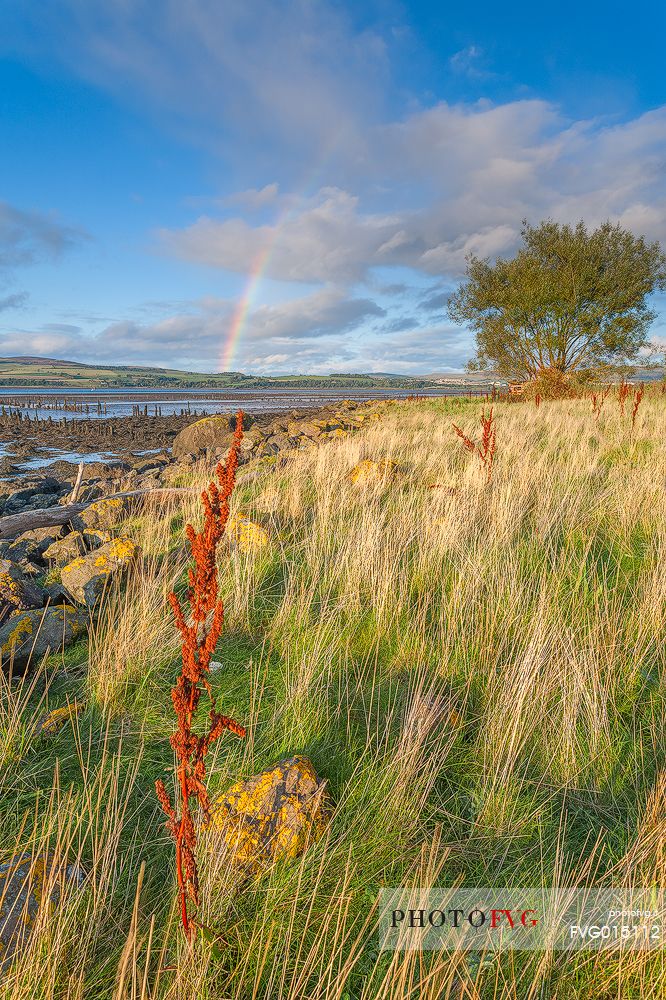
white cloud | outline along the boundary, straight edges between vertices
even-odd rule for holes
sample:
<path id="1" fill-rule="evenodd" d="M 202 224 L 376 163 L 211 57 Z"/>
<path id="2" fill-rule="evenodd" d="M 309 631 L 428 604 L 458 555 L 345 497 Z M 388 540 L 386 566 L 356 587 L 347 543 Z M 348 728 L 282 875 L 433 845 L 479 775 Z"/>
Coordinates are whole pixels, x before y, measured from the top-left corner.
<path id="1" fill-rule="evenodd" d="M 192 305 L 189 311 L 173 315 L 156 323 L 118 322 L 112 323 L 93 336 L 86 336 L 79 327 L 64 324 L 37 331 L 24 330 L 3 338 L 3 350 L 8 355 L 28 352 L 112 363 L 131 363 L 155 365 L 162 367 L 177 366 L 209 371 L 219 367 L 235 316 L 235 304 L 231 301 L 208 298 Z M 314 344 L 323 339 L 334 337 L 341 343 L 364 323 L 384 317 L 384 310 L 370 299 L 347 297 L 342 291 L 326 288 L 300 298 L 273 305 L 261 305 L 250 311 L 244 326 L 239 362 L 257 367 L 259 358 L 264 358 L 263 364 L 277 364 L 288 367 Z"/>
<path id="2" fill-rule="evenodd" d="M 240 217 L 218 219 L 204 215 L 183 230 L 162 230 L 160 240 L 169 251 L 187 260 L 243 272 L 251 270 L 263 258 L 268 276 L 289 281 L 354 283 L 366 277 L 370 268 L 389 265 L 406 266 L 432 275 L 460 276 L 467 255 L 492 256 L 512 250 L 518 241 L 521 220 L 553 217 L 560 221 L 575 221 L 583 216 L 592 226 L 610 217 L 653 238 L 666 240 L 666 107 L 621 124 L 594 121 L 571 124 L 561 119 L 553 107 L 538 100 L 497 106 L 450 107 L 444 104 L 375 131 L 373 158 L 365 164 L 366 176 L 358 178 L 359 188 L 383 171 L 397 190 L 407 178 L 420 187 L 427 205 L 388 211 L 363 211 L 361 197 L 337 188 L 323 188 L 311 198 L 283 198 L 280 218 L 272 224 L 255 225 Z"/>
<path id="3" fill-rule="evenodd" d="M 628 120 L 571 120 L 555 105 L 538 99 L 453 105 L 440 102 L 424 108 L 409 94 L 409 113 L 391 90 L 390 45 L 401 44 L 401 25 L 358 30 L 338 3 L 264 0 L 164 0 L 156 7 L 150 0 L 109 0 L 100 4 L 66 0 L 34 9 L 31 29 L 13 43 L 40 58 L 46 52 L 128 102 L 135 112 L 148 106 L 188 138 L 219 152 L 225 179 L 234 169 L 243 190 L 188 201 L 210 209 L 179 228 L 160 229 L 159 248 L 182 260 L 244 274 L 260 269 L 269 279 L 319 286 L 282 304 L 257 305 L 248 316 L 235 365 L 353 365 L 388 368 L 395 364 L 443 367 L 442 351 L 456 368 L 470 353 L 468 337 L 440 327 L 397 331 L 426 295 L 423 275 L 441 277 L 445 289 L 460 278 L 469 252 L 485 257 L 514 251 L 522 219 L 585 220 L 593 226 L 609 217 L 666 244 L 666 105 Z M 108 324 L 91 339 L 75 331 L 41 331 L 38 336 L 102 359 L 157 361 L 163 351 L 169 363 L 215 367 L 232 321 L 234 303 L 202 298 L 198 303 L 149 312 L 149 321 Z M 0 207 L 0 262 L 25 263 L 62 250 L 76 236 L 47 219 Z M 399 312 L 384 317 L 371 295 L 386 303 L 391 268 L 400 268 L 412 290 L 404 293 Z M 473 44 L 451 56 L 450 70 L 467 77 L 486 73 L 483 52 Z M 433 309 L 442 307 L 444 293 L 431 296 Z"/>
<path id="4" fill-rule="evenodd" d="M 358 199 L 339 189 L 323 188 L 315 198 L 300 200 L 277 224 L 253 226 L 241 217 L 223 220 L 203 216 L 183 231 L 164 230 L 159 234 L 164 247 L 183 259 L 241 272 L 253 271 L 257 261 L 263 260 L 265 273 L 272 277 L 287 281 L 352 283 L 362 278 L 369 264 L 381 257 L 390 263 L 390 251 L 385 245 L 394 233 L 398 217 L 378 215 L 363 216 L 358 210 Z"/>

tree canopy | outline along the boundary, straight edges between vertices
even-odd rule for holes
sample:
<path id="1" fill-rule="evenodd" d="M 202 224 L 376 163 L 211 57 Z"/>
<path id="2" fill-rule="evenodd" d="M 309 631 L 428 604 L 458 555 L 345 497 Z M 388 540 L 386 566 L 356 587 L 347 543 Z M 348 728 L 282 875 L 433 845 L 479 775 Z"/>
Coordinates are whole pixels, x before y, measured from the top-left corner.
<path id="1" fill-rule="evenodd" d="M 548 371 L 564 374 L 614 363 L 632 361 L 646 341 L 648 328 L 655 315 L 647 305 L 648 296 L 658 288 L 666 288 L 666 258 L 657 242 L 651 243 L 618 225 L 607 222 L 590 232 L 582 221 L 572 226 L 547 220 L 534 227 L 524 221 L 522 231 L 523 245 L 512 259 L 497 258 L 495 263 L 469 256 L 466 279 L 449 301 L 449 314 L 454 322 L 470 325 L 476 334 L 477 357 L 470 367 L 476 370 L 492 370 L 505 377 L 517 379 L 533 378 Z"/>

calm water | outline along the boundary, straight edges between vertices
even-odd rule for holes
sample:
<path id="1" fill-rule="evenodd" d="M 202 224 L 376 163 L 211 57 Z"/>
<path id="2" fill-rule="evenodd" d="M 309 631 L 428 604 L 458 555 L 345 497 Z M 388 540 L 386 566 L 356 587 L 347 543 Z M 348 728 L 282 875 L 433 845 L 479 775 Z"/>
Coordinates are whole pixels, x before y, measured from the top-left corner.
<path id="1" fill-rule="evenodd" d="M 105 411 L 100 415 L 105 418 L 130 416 L 134 406 L 147 407 L 150 415 L 159 407 L 163 416 L 189 409 L 195 415 L 204 411 L 211 413 L 232 411 L 240 407 L 247 412 L 276 412 L 321 406 L 346 399 L 361 401 L 371 399 L 404 398 L 415 393 L 411 390 L 369 389 L 309 390 L 241 390 L 217 391 L 208 389 L 168 390 L 159 388 L 90 390 L 86 389 L 36 389 L 27 387 L 18 389 L 0 389 L 0 405 L 10 406 L 32 416 L 75 419 L 99 417 L 97 407 L 100 402 Z M 449 395 L 466 395 L 462 389 L 415 391 L 418 395 L 434 397 Z M 84 404 L 89 412 L 73 412 L 66 407 L 66 402 Z M 39 401 L 48 402 L 49 406 L 39 407 Z M 21 406 L 21 398 L 26 398 L 26 406 Z M 28 405 L 28 398 L 32 401 L 34 405 Z"/>
<path id="2" fill-rule="evenodd" d="M 57 448 L 46 448 L 41 451 L 39 456 L 17 463 L 17 471 L 22 472 L 28 472 L 44 468 L 56 461 L 63 460 L 75 464 L 82 462 L 86 464 L 96 462 L 108 462 L 116 460 L 118 456 L 115 452 L 91 452 L 87 453 L 67 451 L 62 451 Z"/>

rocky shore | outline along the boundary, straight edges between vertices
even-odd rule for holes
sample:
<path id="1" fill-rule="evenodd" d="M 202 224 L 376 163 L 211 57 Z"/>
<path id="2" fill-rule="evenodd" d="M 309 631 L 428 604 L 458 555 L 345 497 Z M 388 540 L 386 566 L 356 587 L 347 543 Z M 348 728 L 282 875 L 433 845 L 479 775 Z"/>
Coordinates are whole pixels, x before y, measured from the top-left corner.
<path id="1" fill-rule="evenodd" d="M 174 486 L 198 460 L 213 465 L 226 454 L 234 432 L 236 416 L 229 414 L 204 417 L 178 429 L 170 427 L 171 445 L 151 454 L 130 454 L 114 462 L 92 462 L 84 465 L 78 482 L 79 465 L 61 460 L 51 464 L 40 473 L 0 482 L 0 651 L 3 667 L 21 671 L 50 652 L 58 651 L 82 636 L 110 584 L 141 559 L 140 549 L 123 532 L 122 523 L 140 502 L 137 496 Z M 371 421 L 381 419 L 381 411 L 394 404 L 393 400 L 362 403 L 346 401 L 314 410 L 294 410 L 286 414 L 245 417 L 239 479 L 257 475 L 279 462 L 281 455 L 293 449 L 313 447 L 348 436 Z M 22 523 L 51 508 L 60 525 L 14 530 L 17 520 Z M 69 516 L 74 492 L 78 494 L 77 512 Z M 155 438 L 141 441 L 147 453 Z M 60 518 L 59 507 L 67 507 Z"/>

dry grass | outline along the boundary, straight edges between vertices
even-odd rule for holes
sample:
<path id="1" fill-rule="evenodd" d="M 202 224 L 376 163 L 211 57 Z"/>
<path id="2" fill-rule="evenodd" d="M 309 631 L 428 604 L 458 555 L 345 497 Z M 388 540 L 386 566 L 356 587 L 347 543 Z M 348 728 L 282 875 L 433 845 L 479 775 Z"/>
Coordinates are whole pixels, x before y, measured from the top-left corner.
<path id="1" fill-rule="evenodd" d="M 593 414 L 588 400 L 495 405 L 498 447 L 491 481 L 450 430 L 452 421 L 474 437 L 481 405 L 462 402 L 416 402 L 387 408 L 386 416 L 356 436 L 292 455 L 287 464 L 239 488 L 234 504 L 270 530 L 269 549 L 220 559 L 228 631 L 218 650 L 214 692 L 222 711 L 249 721 L 247 742 L 218 746 L 209 773 L 218 790 L 288 753 L 306 752 L 329 782 L 338 806 L 329 835 L 297 862 L 277 863 L 257 882 L 240 887 L 215 842 L 208 839 L 202 875 L 203 922 L 219 930 L 219 956 L 203 943 L 191 958 L 176 934 L 171 852 L 152 798 L 152 782 L 172 766 L 166 697 L 177 669 L 178 638 L 166 610 L 166 595 L 183 571 L 180 507 L 156 510 L 131 526 L 148 555 L 142 577 L 108 599 L 103 619 L 91 638 L 87 679 L 48 678 L 47 697 L 58 700 L 86 685 L 90 706 L 72 730 L 25 752 L 21 729 L 39 694 L 16 688 L 3 691 L 3 844 L 59 844 L 89 872 L 86 886 L 33 936 L 31 947 L 0 984 L 0 999 L 90 997 L 351 1000 L 414 998 L 660 997 L 664 983 L 658 958 L 641 954 L 624 963 L 590 953 L 565 962 L 556 954 L 508 955 L 482 962 L 461 955 L 377 954 L 374 933 L 376 892 L 380 885 L 664 883 L 664 653 L 666 528 L 664 427 L 666 399 L 645 393 L 634 427 L 614 403 Z M 353 486 L 347 474 L 363 458 L 398 460 L 402 475 L 370 486 Z"/>

